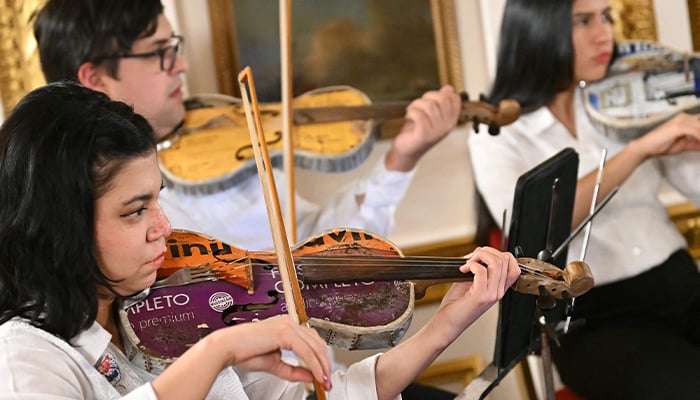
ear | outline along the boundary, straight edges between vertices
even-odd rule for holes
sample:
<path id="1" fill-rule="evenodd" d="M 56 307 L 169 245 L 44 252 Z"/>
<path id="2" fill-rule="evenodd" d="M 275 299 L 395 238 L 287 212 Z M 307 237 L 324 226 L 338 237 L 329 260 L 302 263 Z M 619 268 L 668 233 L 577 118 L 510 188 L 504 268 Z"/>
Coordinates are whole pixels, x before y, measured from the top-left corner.
<path id="1" fill-rule="evenodd" d="M 78 70 L 77 77 L 80 83 L 85 86 L 91 89 L 104 92 L 106 89 L 105 84 L 103 77 L 105 73 L 104 69 L 91 62 L 86 62 L 81 64 Z"/>

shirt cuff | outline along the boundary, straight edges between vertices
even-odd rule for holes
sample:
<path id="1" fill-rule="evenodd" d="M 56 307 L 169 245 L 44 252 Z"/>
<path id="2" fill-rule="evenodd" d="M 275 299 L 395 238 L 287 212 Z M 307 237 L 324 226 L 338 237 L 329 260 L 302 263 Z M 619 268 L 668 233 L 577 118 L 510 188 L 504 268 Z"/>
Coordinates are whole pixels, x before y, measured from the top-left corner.
<path id="1" fill-rule="evenodd" d="M 148 400 L 158 400 L 158 398 L 151 384 L 152 383 L 148 383 L 143 385 L 128 393 L 129 394 L 123 398 L 131 399 Z"/>
<path id="2" fill-rule="evenodd" d="M 377 360 L 381 353 L 379 353 L 352 364 L 346 371 L 334 373 L 332 377 L 333 390 L 329 392 L 330 397 L 329 400 L 352 399 L 360 399 L 377 400 L 375 373 L 375 368 Z M 341 388 L 345 389 L 341 391 L 337 391 Z"/>

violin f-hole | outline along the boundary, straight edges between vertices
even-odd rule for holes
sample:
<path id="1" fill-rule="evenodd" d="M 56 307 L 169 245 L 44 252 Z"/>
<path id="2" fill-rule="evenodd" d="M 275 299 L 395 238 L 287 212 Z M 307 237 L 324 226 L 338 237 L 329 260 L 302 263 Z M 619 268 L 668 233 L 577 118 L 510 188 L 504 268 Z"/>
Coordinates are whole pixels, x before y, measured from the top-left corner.
<path id="1" fill-rule="evenodd" d="M 237 304 L 232 305 L 222 312 L 222 321 L 228 326 L 232 326 L 237 324 L 237 321 L 246 321 L 246 318 L 240 318 L 233 316 L 239 312 L 249 312 L 264 311 L 272 308 L 279 303 L 279 294 L 275 291 L 268 291 L 268 295 L 271 299 L 271 301 L 267 303 L 259 303 Z"/>
<path id="2" fill-rule="evenodd" d="M 245 151 L 253 152 L 253 144 L 248 144 L 242 146 L 237 149 L 236 154 L 236 160 L 241 161 L 251 159 L 255 156 L 253 155 L 244 155 Z M 270 145 L 278 143 L 282 140 L 282 132 L 277 130 L 273 132 L 275 136 L 272 140 L 266 141 L 266 144 Z"/>

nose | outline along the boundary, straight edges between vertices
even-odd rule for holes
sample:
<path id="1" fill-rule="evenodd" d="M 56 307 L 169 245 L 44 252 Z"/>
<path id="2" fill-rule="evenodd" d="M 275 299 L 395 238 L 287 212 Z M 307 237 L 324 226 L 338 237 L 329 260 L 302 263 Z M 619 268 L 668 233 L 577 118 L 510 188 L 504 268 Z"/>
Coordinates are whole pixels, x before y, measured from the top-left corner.
<path id="1" fill-rule="evenodd" d="M 176 55 L 175 61 L 173 67 L 169 72 L 171 75 L 175 75 L 186 72 L 188 69 L 188 65 L 183 53 L 179 51 Z"/>
<path id="2" fill-rule="evenodd" d="M 158 207 L 153 224 L 149 229 L 147 233 L 147 240 L 150 242 L 158 240 L 162 238 L 168 237 L 172 232 L 172 227 L 168 219 L 165 215 L 160 207 Z"/>
<path id="3" fill-rule="evenodd" d="M 597 20 L 598 21 L 595 27 L 595 37 L 596 42 L 602 43 L 613 42 L 613 27 L 611 22 L 606 17 L 602 17 Z"/>

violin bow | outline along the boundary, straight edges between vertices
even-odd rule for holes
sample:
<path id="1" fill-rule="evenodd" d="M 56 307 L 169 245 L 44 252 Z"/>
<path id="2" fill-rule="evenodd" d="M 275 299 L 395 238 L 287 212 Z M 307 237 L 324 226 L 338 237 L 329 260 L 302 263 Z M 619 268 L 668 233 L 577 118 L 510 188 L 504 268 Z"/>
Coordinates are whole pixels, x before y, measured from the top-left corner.
<path id="1" fill-rule="evenodd" d="M 254 151 L 256 163 L 263 190 L 274 244 L 279 266 L 279 271 L 284 291 L 288 312 L 299 324 L 309 324 L 294 264 L 290 246 L 288 242 L 276 188 L 271 164 L 262 126 L 262 121 L 252 74 L 250 67 L 245 67 L 238 75 L 239 84 L 252 144 Z M 314 381 L 317 400 L 326 400 L 325 391 L 321 383 Z"/>
<path id="2" fill-rule="evenodd" d="M 283 168 L 287 177 L 287 206 L 286 215 L 289 228 L 289 239 L 292 243 L 296 243 L 297 239 L 296 230 L 296 221 L 295 202 L 294 145 L 292 139 L 292 125 L 293 121 L 292 100 L 293 93 L 292 86 L 291 33 L 291 0 L 279 0 L 280 28 L 281 101 L 282 105 L 282 128 L 283 150 Z"/>

